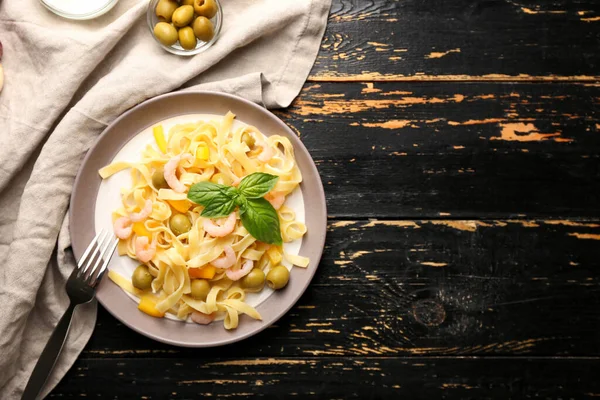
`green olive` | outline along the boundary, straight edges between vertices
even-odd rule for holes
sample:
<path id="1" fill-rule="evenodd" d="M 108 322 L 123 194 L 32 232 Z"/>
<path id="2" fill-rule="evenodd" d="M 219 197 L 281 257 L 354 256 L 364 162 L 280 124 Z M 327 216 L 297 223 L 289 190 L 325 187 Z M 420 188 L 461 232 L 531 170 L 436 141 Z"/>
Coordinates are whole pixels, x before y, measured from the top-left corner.
<path id="1" fill-rule="evenodd" d="M 181 3 L 181 5 L 189 5 L 193 6 L 194 4 L 194 0 L 182 0 Z"/>
<path id="2" fill-rule="evenodd" d="M 167 188 L 169 187 L 164 177 L 164 171 L 162 167 L 160 167 L 155 170 L 152 175 L 152 183 L 153 185 L 157 190 L 163 188 Z"/>
<path id="3" fill-rule="evenodd" d="M 192 226 L 192 225 L 188 217 L 182 214 L 176 214 L 170 217 L 170 227 L 173 232 L 178 236 L 185 233 L 189 232 Z"/>
<path id="4" fill-rule="evenodd" d="M 242 279 L 241 283 L 243 287 L 251 289 L 255 289 L 263 286 L 265 279 L 265 275 L 262 270 L 258 268 L 254 268 Z"/>
<path id="5" fill-rule="evenodd" d="M 205 301 L 211 289 L 210 285 L 208 281 L 203 279 L 194 279 L 191 283 L 191 296 L 196 299 L 200 300 Z"/>
<path id="6" fill-rule="evenodd" d="M 212 22 L 207 18 L 202 16 L 198 16 L 195 20 L 193 24 L 193 30 L 196 37 L 201 40 L 207 42 L 213 38 L 214 34 L 214 30 Z"/>
<path id="7" fill-rule="evenodd" d="M 280 265 L 271 269 L 266 276 L 266 280 L 269 287 L 273 289 L 280 289 L 286 286 L 289 280 L 289 272 L 286 267 Z"/>
<path id="8" fill-rule="evenodd" d="M 197 41 L 192 28 L 188 26 L 180 29 L 178 33 L 180 45 L 187 50 L 191 50 L 196 47 Z"/>
<path id="9" fill-rule="evenodd" d="M 153 280 L 153 276 L 150 273 L 147 266 L 141 263 L 134 271 L 132 277 L 132 282 L 133 286 L 141 290 L 145 290 L 150 288 Z"/>
<path id="10" fill-rule="evenodd" d="M 217 6 L 215 0 L 194 0 L 194 10 L 198 15 L 203 16 L 210 19 L 217 13 Z"/>
<path id="11" fill-rule="evenodd" d="M 168 0 L 160 0 L 156 6 L 155 11 L 157 17 L 163 21 L 170 22 L 172 18 L 174 11 L 178 8 L 178 4 L 176 1 Z"/>
<path id="12" fill-rule="evenodd" d="M 243 133 L 242 136 L 242 141 L 251 149 L 253 148 L 255 144 L 255 140 L 253 136 L 248 133 Z"/>
<path id="13" fill-rule="evenodd" d="M 194 15 L 194 8 L 188 5 L 184 5 L 177 8 L 174 12 L 172 16 L 172 21 L 174 26 L 179 28 L 184 27 L 188 25 L 192 22 Z"/>
<path id="14" fill-rule="evenodd" d="M 171 46 L 177 41 L 178 37 L 177 30 L 170 24 L 166 22 L 160 22 L 155 25 L 154 30 L 154 35 L 163 45 L 167 46 Z"/>

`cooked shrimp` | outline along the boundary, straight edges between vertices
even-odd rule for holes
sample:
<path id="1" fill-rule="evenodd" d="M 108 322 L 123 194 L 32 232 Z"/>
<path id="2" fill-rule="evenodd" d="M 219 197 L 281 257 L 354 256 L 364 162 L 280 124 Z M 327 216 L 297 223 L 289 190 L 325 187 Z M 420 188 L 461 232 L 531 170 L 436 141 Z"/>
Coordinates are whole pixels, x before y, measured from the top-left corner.
<path id="1" fill-rule="evenodd" d="M 215 268 L 224 269 L 228 268 L 234 265 L 237 260 L 235 252 L 231 246 L 225 246 L 224 251 L 225 255 L 214 260 L 210 262 Z"/>
<path id="2" fill-rule="evenodd" d="M 208 325 L 209 324 L 213 321 L 215 317 L 215 313 L 208 314 L 202 313 L 198 311 L 195 311 L 191 313 L 191 317 L 192 321 L 198 324 L 204 325 Z"/>
<path id="3" fill-rule="evenodd" d="M 234 229 L 237 221 L 236 213 L 232 212 L 226 219 L 220 219 L 216 221 L 209 219 L 205 219 L 203 226 L 205 231 L 210 235 L 214 237 L 222 237 L 226 236 L 231 233 Z"/>
<path id="4" fill-rule="evenodd" d="M 116 236 L 120 239 L 126 239 L 130 237 L 132 233 L 132 221 L 127 217 L 120 217 L 114 222 L 113 227 L 114 232 Z"/>
<path id="5" fill-rule="evenodd" d="M 285 196 L 283 193 L 279 192 L 272 192 L 274 193 L 269 193 L 263 197 L 273 206 L 274 210 L 279 210 L 284 203 L 285 201 Z"/>
<path id="6" fill-rule="evenodd" d="M 228 269 L 226 270 L 226 274 L 229 279 L 233 281 L 236 281 L 242 278 L 248 274 L 253 269 L 254 263 L 252 260 L 246 260 L 243 264 L 241 268 L 237 270 Z"/>
<path id="7" fill-rule="evenodd" d="M 259 139 L 258 138 L 255 142 L 255 146 L 261 147 L 262 149 L 261 153 L 259 154 L 257 158 L 261 161 L 266 162 L 270 160 L 274 155 L 274 151 L 273 150 L 268 144 L 265 140 Z"/>
<path id="8" fill-rule="evenodd" d="M 129 215 L 129 219 L 133 222 L 138 222 L 148 218 L 152 212 L 152 208 L 153 204 L 151 199 L 147 199 L 144 208 L 138 213 L 132 213 Z"/>
<path id="9" fill-rule="evenodd" d="M 164 178 L 167 183 L 175 192 L 182 193 L 186 191 L 187 187 L 178 179 L 176 174 L 177 168 L 179 164 L 182 160 L 188 160 L 193 159 L 191 155 L 186 153 L 173 157 L 165 164 L 164 169 Z"/>
<path id="10" fill-rule="evenodd" d="M 135 243 L 135 250 L 136 256 L 138 260 L 144 263 L 148 262 L 155 256 L 156 252 L 156 248 L 157 244 L 154 239 L 150 244 L 149 239 L 147 236 L 137 236 Z"/>

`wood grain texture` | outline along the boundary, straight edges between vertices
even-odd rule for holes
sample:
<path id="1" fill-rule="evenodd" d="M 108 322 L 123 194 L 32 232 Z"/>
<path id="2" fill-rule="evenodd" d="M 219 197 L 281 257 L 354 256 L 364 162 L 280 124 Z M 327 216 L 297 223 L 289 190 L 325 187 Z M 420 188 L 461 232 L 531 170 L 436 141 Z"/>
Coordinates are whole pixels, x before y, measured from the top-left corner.
<path id="1" fill-rule="evenodd" d="M 467 221 L 463 220 L 433 220 L 429 221 L 335 221 L 330 224 L 325 252 L 315 278 L 297 305 L 274 326 L 246 341 L 222 348 L 208 349 L 182 349 L 156 343 L 137 334 L 117 322 L 104 310 L 100 311 L 95 333 L 81 358 L 166 357 L 176 359 L 211 357 L 383 356 L 550 355 L 600 355 L 600 338 L 596 332 L 600 321 L 597 310 L 600 306 L 600 273 L 597 249 L 600 244 L 600 222 L 552 220 L 538 221 L 508 220 Z"/>
<path id="2" fill-rule="evenodd" d="M 600 395 L 600 383 L 597 378 L 597 365 L 600 360 L 595 358 L 579 360 L 544 358 L 493 358 L 489 359 L 467 358 L 456 359 L 440 358 L 350 358 L 344 357 L 316 358 L 237 358 L 226 360 L 208 357 L 175 361 L 163 359 L 93 360 L 78 360 L 50 398 L 145 399 L 250 398 L 279 399 L 395 399 L 399 398 L 422 399 L 446 398 L 481 399 L 534 398 L 564 399 L 575 398 L 592 398 Z"/>
<path id="3" fill-rule="evenodd" d="M 573 1 L 561 0 L 550 2 L 537 0 L 408 0 L 404 1 L 386 0 L 334 0 L 322 47 L 309 79 L 315 81 L 347 80 L 364 81 L 403 80 L 468 81 L 596 81 L 600 79 L 598 48 L 600 44 L 600 6 L 596 0 Z"/>
<path id="4" fill-rule="evenodd" d="M 600 217 L 600 96 L 597 87 L 567 84 L 541 85 L 537 84 L 447 83 L 391 83 L 324 83 L 307 85 L 299 99 L 278 115 L 296 130 L 316 161 L 325 187 L 329 215 L 338 218 L 430 218 L 442 216 L 461 218 L 530 216 L 535 217 L 557 216 Z"/>

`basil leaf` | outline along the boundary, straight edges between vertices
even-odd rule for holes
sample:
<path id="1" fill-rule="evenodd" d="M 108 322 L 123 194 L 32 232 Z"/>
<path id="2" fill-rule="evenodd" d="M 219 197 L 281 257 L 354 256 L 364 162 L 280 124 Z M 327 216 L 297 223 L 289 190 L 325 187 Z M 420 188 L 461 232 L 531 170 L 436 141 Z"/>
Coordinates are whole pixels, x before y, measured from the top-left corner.
<path id="1" fill-rule="evenodd" d="M 218 197 L 223 197 L 232 198 L 228 192 L 229 187 L 225 185 L 218 184 L 210 182 L 200 182 L 191 186 L 187 196 L 189 200 L 202 205 L 206 207 L 212 200 Z"/>
<path id="2" fill-rule="evenodd" d="M 263 196 L 273 189 L 279 177 L 274 175 L 256 172 L 258 173 L 253 173 L 243 178 L 238 186 L 239 192 L 249 199 L 255 199 Z"/>
<path id="3" fill-rule="evenodd" d="M 225 217 L 232 213 L 236 206 L 235 200 L 224 198 L 217 198 L 206 206 L 205 207 L 201 214 L 201 216 L 208 218 L 220 218 Z"/>
<path id="4" fill-rule="evenodd" d="M 210 182 L 200 182 L 191 186 L 187 198 L 196 203 L 205 206 L 201 216 L 209 218 L 220 218 L 229 215 L 236 208 L 236 201 L 239 196 L 239 192 L 234 188 Z"/>
<path id="5" fill-rule="evenodd" d="M 257 199 L 247 199 L 246 203 L 241 209 L 240 216 L 243 225 L 253 237 L 265 243 L 281 245 L 282 242 L 279 219 L 276 211 L 268 201 L 262 198 Z"/>

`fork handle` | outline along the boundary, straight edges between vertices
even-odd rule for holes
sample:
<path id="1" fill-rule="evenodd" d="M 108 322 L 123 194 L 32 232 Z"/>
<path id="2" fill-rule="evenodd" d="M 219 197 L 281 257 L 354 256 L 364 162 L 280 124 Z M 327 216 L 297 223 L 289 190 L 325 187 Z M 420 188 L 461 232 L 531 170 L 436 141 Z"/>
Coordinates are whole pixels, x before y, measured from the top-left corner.
<path id="1" fill-rule="evenodd" d="M 38 361 L 35 366 L 22 396 L 22 400 L 35 400 L 39 394 L 47 380 L 54 367 L 58 357 L 62 349 L 69 330 L 74 310 L 77 305 L 71 302 L 69 306 L 61 318 L 46 345 Z"/>

